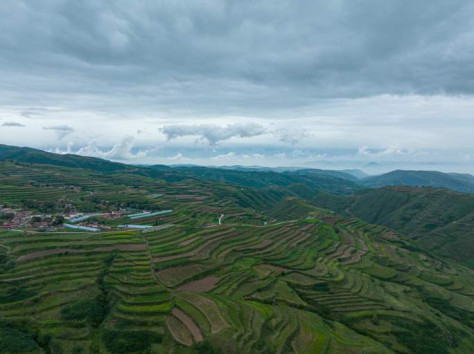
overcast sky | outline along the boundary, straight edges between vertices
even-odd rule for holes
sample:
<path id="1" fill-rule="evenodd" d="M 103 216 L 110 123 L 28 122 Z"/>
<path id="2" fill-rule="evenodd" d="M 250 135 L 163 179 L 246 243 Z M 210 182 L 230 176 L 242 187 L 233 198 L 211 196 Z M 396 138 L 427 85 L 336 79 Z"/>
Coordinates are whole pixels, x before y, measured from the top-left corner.
<path id="1" fill-rule="evenodd" d="M 244 0 L 226 1 L 26 0 L 1 0 L 0 8 L 0 143 L 34 147 L 57 152 L 71 152 L 131 163 L 145 163 L 227 165 L 231 164 L 336 168 L 362 167 L 370 172 L 394 168 L 433 169 L 474 173 L 474 2 L 469 0 L 414 0 L 248 1 Z"/>

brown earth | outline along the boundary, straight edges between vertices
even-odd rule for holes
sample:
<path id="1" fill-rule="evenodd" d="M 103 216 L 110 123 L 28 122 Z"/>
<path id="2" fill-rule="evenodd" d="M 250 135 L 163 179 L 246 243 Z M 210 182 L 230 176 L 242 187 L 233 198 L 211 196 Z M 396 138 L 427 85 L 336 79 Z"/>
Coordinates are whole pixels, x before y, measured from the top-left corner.
<path id="1" fill-rule="evenodd" d="M 209 239 L 205 242 L 196 248 L 190 251 L 184 253 L 173 255 L 161 257 L 155 257 L 154 260 L 156 262 L 163 262 L 176 259 L 188 257 L 193 257 L 197 255 L 202 251 L 217 241 L 233 236 L 240 234 L 240 232 L 236 231 L 230 233 L 226 233 L 218 237 L 214 237 Z"/>
<path id="2" fill-rule="evenodd" d="M 338 230 L 339 234 L 344 238 L 345 242 L 349 244 L 353 247 L 355 247 L 355 241 L 353 235 L 348 232 L 349 231 L 343 230 Z"/>
<path id="3" fill-rule="evenodd" d="M 174 339 L 178 342 L 186 346 L 190 346 L 193 344 L 192 335 L 184 324 L 178 319 L 174 316 L 169 316 L 166 321 L 167 326 Z"/>
<path id="4" fill-rule="evenodd" d="M 186 292 L 180 292 L 175 294 L 180 298 L 190 303 L 201 311 L 205 315 L 211 326 L 211 333 L 214 334 L 229 326 L 223 318 L 218 307 L 215 302 L 207 298 L 196 293 Z"/>
<path id="5" fill-rule="evenodd" d="M 186 246 L 200 239 L 199 235 L 198 237 L 196 237 L 183 241 L 178 244 L 181 246 Z"/>
<path id="6" fill-rule="evenodd" d="M 45 250 L 35 252 L 24 255 L 17 258 L 16 263 L 20 263 L 29 260 L 40 258 L 51 255 L 59 254 L 72 253 L 77 253 L 100 252 L 106 252 L 115 250 L 128 251 L 139 251 L 146 250 L 147 248 L 146 244 L 119 244 L 119 245 L 100 247 L 88 250 L 84 249 L 75 249 L 61 248 Z"/>
<path id="7" fill-rule="evenodd" d="M 357 250 L 352 256 L 350 259 L 345 261 L 340 264 L 343 265 L 347 265 L 354 264 L 360 261 L 363 254 L 364 255 L 366 252 L 362 250 Z"/>
<path id="8" fill-rule="evenodd" d="M 181 286 L 176 289 L 178 291 L 186 291 L 201 292 L 205 292 L 213 289 L 216 285 L 220 279 L 220 278 L 213 275 L 211 275 L 204 278 L 185 284 Z"/>
<path id="9" fill-rule="evenodd" d="M 204 339 L 202 334 L 199 328 L 193 320 L 193 319 L 181 310 L 177 308 L 172 309 L 172 314 L 182 322 L 187 328 L 194 338 L 195 342 L 200 342 Z"/>
<path id="10" fill-rule="evenodd" d="M 295 238 L 289 243 L 289 247 L 293 248 L 294 247 L 298 245 L 300 243 L 304 241 L 310 237 L 312 235 L 308 233 L 301 233 L 300 235 Z"/>
<path id="11" fill-rule="evenodd" d="M 313 228 L 314 228 L 315 224 L 310 224 L 312 223 L 308 224 L 307 224 L 299 228 L 300 231 L 307 231 Z"/>

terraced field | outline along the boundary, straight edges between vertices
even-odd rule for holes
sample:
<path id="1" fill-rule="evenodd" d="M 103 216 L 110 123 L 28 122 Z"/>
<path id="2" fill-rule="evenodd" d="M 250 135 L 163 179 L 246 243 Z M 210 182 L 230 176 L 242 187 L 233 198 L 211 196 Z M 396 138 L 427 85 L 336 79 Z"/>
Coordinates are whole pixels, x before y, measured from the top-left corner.
<path id="1" fill-rule="evenodd" d="M 467 352 L 473 350 L 474 300 L 474 278 L 471 271 L 425 254 L 410 251 L 405 241 L 388 229 L 350 219 L 313 214 L 311 219 L 284 222 L 278 225 L 257 226 L 233 224 L 203 228 L 176 224 L 172 227 L 152 232 L 62 233 L 2 232 L 0 238 L 6 257 L 1 275 L 0 312 L 3 323 L 18 329 L 21 336 L 34 339 L 37 351 L 51 347 L 56 352 L 110 352 L 177 351 L 268 352 L 424 352 L 437 348 Z M 427 335 L 436 335 L 437 340 L 432 345 Z M 425 342 L 426 348 L 418 346 L 420 341 Z"/>
<path id="2" fill-rule="evenodd" d="M 43 168 L 5 163 L 1 172 L 0 204 L 27 207 L 36 212 L 43 208 L 45 196 L 51 193 L 51 209 L 57 211 L 70 202 L 79 209 L 105 211 L 122 206 L 139 211 L 146 206 L 150 211 L 174 210 L 166 215 L 153 215 L 138 219 L 133 223 L 154 226 L 146 230 L 121 231 L 115 227 L 129 222 L 126 216 L 105 222 L 111 231 L 88 233 L 74 231 L 40 232 L 26 228 L 19 231 L 0 231 L 0 346 L 3 352 L 52 353 L 327 353 L 474 353 L 474 271 L 453 261 L 433 255 L 415 246 L 410 239 L 384 226 L 370 224 L 355 218 L 343 217 L 298 198 L 273 189 L 256 190 L 222 183 L 191 180 L 166 181 L 145 176 L 107 175 L 89 171 L 47 166 Z"/>

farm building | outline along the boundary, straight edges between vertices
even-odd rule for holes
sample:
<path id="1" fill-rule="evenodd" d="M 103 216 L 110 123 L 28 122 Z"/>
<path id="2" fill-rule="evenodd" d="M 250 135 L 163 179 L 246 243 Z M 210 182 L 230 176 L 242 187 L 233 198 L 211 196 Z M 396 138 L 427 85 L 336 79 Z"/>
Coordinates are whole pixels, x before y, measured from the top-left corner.
<path id="1" fill-rule="evenodd" d="M 69 222 L 74 223 L 80 222 L 88 219 L 94 215 L 84 215 L 82 216 L 76 217 L 69 219 Z"/>
<path id="2" fill-rule="evenodd" d="M 140 229 L 146 229 L 153 228 L 153 226 L 149 225 L 140 225 L 130 224 L 126 224 L 124 225 L 118 225 L 119 228 L 123 228 Z"/>
<path id="3" fill-rule="evenodd" d="M 173 212 L 174 211 L 170 209 L 168 210 L 164 210 L 156 212 L 145 212 L 136 214 L 128 215 L 128 218 L 134 220 L 142 218 L 156 216 L 165 215 Z"/>
<path id="4" fill-rule="evenodd" d="M 95 228 L 90 227 L 82 226 L 67 224 L 63 224 L 63 226 L 70 229 L 74 229 L 83 231 L 94 232 L 99 232 L 100 230 L 101 229 Z"/>

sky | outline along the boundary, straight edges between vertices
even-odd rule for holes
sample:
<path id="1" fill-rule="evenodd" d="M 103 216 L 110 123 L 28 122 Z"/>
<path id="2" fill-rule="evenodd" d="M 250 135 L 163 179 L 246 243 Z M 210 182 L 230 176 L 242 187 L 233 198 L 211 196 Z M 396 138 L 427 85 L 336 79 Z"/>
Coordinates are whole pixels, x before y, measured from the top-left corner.
<path id="1" fill-rule="evenodd" d="M 474 2 L 469 0 L 338 0 L 204 1 L 114 0 L 1 0 L 0 9 L 0 143 L 32 147 L 59 153 L 73 153 L 135 164 L 177 164 L 291 166 L 339 169 L 360 168 L 372 174 L 398 168 L 434 170 L 474 173 Z"/>

